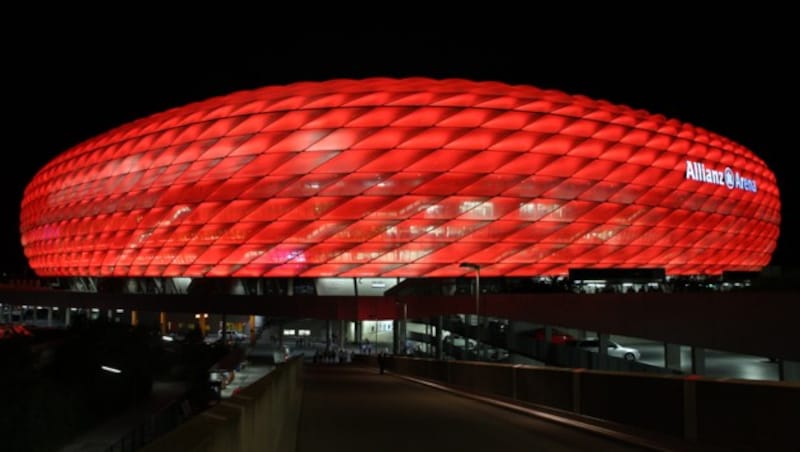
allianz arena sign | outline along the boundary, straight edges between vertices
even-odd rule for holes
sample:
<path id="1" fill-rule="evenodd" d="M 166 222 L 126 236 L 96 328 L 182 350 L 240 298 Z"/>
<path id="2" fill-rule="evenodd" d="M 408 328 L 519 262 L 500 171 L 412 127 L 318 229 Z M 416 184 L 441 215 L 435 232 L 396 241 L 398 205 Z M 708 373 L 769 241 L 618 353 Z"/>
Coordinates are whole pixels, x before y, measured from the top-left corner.
<path id="1" fill-rule="evenodd" d="M 757 184 L 754 180 L 744 177 L 738 172 L 728 167 L 721 171 L 705 167 L 704 163 L 690 161 L 686 160 L 686 166 L 685 179 L 690 180 L 723 186 L 729 189 L 737 189 L 757 193 Z"/>

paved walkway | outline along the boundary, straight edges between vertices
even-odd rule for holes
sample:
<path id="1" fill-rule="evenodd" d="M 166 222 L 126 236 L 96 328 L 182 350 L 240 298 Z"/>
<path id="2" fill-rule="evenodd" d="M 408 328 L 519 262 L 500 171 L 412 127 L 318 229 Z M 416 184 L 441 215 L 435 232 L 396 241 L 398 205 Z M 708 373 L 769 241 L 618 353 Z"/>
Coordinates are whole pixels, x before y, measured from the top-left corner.
<path id="1" fill-rule="evenodd" d="M 377 370 L 349 365 L 306 365 L 304 372 L 304 393 L 300 420 L 297 452 L 338 451 L 357 452 L 434 451 L 526 451 L 626 451 L 647 450 L 624 444 L 579 430 L 570 428 L 408 381 L 390 374 L 379 374 Z"/>

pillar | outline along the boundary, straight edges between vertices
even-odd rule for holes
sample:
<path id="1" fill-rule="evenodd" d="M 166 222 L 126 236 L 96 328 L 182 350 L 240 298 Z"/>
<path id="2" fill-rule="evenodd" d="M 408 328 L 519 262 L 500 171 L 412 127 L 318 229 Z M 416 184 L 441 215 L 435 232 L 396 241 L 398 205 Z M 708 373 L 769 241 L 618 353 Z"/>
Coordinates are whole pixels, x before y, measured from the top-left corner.
<path id="1" fill-rule="evenodd" d="M 363 321 L 359 320 L 358 319 L 355 323 L 355 336 L 354 340 L 357 344 L 361 344 L 363 340 Z"/>
<path id="2" fill-rule="evenodd" d="M 425 353 L 429 358 L 432 354 L 432 338 L 433 330 L 434 326 L 433 325 L 434 319 L 429 317 L 425 323 Z"/>
<path id="3" fill-rule="evenodd" d="M 700 375 L 704 375 L 706 372 L 706 363 L 705 361 L 706 357 L 705 348 L 692 346 L 691 349 L 691 356 L 692 374 Z"/>
<path id="4" fill-rule="evenodd" d="M 53 314 L 52 313 L 52 307 L 48 306 L 47 309 L 47 325 L 48 327 L 52 327 Z"/>
<path id="5" fill-rule="evenodd" d="M 325 339 L 326 345 L 326 350 L 329 350 L 331 345 L 331 320 L 326 320 L 326 331 L 325 335 L 326 341 Z"/>
<path id="6" fill-rule="evenodd" d="M 518 338 L 520 332 L 525 329 L 525 324 L 521 322 L 517 321 L 513 321 L 509 319 L 506 329 L 506 347 L 509 351 L 509 352 L 518 350 L 517 338 Z"/>
<path id="7" fill-rule="evenodd" d="M 256 317 L 255 315 L 251 315 L 250 314 L 248 323 L 249 333 L 250 344 L 255 346 L 256 338 Z"/>
<path id="8" fill-rule="evenodd" d="M 800 362 L 791 361 L 783 360 L 779 360 L 779 379 L 782 381 L 800 381 Z"/>
<path id="9" fill-rule="evenodd" d="M 138 326 L 139 322 L 138 313 L 139 312 L 135 310 L 131 310 L 131 325 L 134 326 Z"/>
<path id="10" fill-rule="evenodd" d="M 207 332 L 207 314 L 203 313 L 198 314 L 198 320 L 201 334 L 204 338 L 206 336 Z"/>
<path id="11" fill-rule="evenodd" d="M 340 349 L 344 349 L 345 340 L 345 336 L 347 331 L 346 329 L 346 325 L 344 320 L 340 320 L 339 323 L 339 332 L 338 345 Z"/>
<path id="12" fill-rule="evenodd" d="M 167 321 L 166 312 L 161 311 L 159 315 L 159 323 L 162 336 L 167 334 L 166 323 Z"/>
<path id="13" fill-rule="evenodd" d="M 438 316 L 437 319 L 436 332 L 435 330 L 436 340 L 436 348 L 435 346 L 436 353 L 435 357 L 438 361 L 443 359 L 443 337 L 442 333 L 443 327 L 443 316 Z"/>
<path id="14" fill-rule="evenodd" d="M 221 325 L 220 331 L 221 337 L 219 338 L 223 339 L 223 343 L 227 343 L 228 339 L 227 336 L 227 321 L 226 314 L 222 312 Z"/>
<path id="15" fill-rule="evenodd" d="M 664 343 L 664 365 L 666 368 L 681 371 L 681 348 L 679 344 L 674 344 Z"/>
<path id="16" fill-rule="evenodd" d="M 598 333 L 598 368 L 602 370 L 608 368 L 608 358 L 609 334 L 605 333 Z"/>
<path id="17" fill-rule="evenodd" d="M 68 306 L 64 308 L 65 312 L 64 317 L 64 324 L 65 328 L 70 326 L 70 324 L 71 308 Z"/>
<path id="18" fill-rule="evenodd" d="M 401 350 L 399 342 L 400 342 L 400 333 L 399 329 L 400 323 L 398 320 L 394 319 L 392 322 L 393 326 L 392 336 L 393 350 L 393 354 L 400 354 Z"/>

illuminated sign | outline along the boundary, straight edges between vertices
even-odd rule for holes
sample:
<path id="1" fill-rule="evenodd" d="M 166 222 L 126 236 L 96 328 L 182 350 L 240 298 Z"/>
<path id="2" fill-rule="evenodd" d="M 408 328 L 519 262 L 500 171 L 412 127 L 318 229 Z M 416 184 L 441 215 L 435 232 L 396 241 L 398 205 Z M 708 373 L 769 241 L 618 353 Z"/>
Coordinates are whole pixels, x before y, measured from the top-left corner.
<path id="1" fill-rule="evenodd" d="M 738 189 L 755 193 L 757 190 L 757 186 L 754 180 L 741 176 L 741 174 L 728 167 L 721 171 L 705 167 L 704 163 L 688 161 L 686 161 L 685 179 L 723 186 L 729 189 Z"/>

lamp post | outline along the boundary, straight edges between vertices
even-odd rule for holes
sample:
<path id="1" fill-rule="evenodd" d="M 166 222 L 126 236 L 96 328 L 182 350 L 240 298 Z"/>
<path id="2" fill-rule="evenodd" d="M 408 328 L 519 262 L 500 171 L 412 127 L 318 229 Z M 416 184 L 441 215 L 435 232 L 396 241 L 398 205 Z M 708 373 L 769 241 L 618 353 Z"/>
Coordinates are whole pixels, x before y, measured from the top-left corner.
<path id="1" fill-rule="evenodd" d="M 475 297 L 476 329 L 476 354 L 479 360 L 481 359 L 481 332 L 482 328 L 480 313 L 480 265 L 469 262 L 461 262 L 458 267 L 471 269 L 475 271 Z M 465 349 L 468 344 L 465 340 Z"/>

